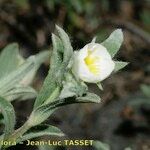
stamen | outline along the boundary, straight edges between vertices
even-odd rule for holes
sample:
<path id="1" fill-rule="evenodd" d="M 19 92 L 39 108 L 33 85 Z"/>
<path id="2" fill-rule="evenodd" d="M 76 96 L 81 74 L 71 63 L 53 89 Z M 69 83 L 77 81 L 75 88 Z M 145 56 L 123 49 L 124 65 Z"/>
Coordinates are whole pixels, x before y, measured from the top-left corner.
<path id="1" fill-rule="evenodd" d="M 94 51 L 88 50 L 88 55 L 84 60 L 90 72 L 94 74 L 95 75 L 99 74 L 100 71 L 98 66 L 97 65 L 97 61 L 99 61 L 99 57 L 95 56 L 92 55 Z"/>

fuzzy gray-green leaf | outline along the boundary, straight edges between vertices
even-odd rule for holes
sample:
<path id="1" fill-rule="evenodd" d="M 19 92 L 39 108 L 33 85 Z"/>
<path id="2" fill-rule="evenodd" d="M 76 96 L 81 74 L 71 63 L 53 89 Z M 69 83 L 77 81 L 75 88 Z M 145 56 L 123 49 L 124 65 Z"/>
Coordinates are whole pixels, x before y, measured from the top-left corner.
<path id="1" fill-rule="evenodd" d="M 36 109 L 36 108 L 44 103 L 44 101 L 48 100 L 50 96 L 55 90 L 57 88 L 57 84 L 55 80 L 55 76 L 51 73 L 53 72 L 49 72 L 49 73 L 44 82 L 42 88 L 39 93 L 37 97 L 34 105 L 34 109 Z"/>
<path id="2" fill-rule="evenodd" d="M 72 57 L 73 53 L 73 48 L 72 48 L 70 40 L 68 36 L 63 29 L 58 26 L 56 26 L 56 28 L 60 37 L 61 41 L 62 40 L 64 48 L 64 52 L 63 61 L 64 65 L 67 66 L 69 62 L 71 57 Z"/>
<path id="3" fill-rule="evenodd" d="M 120 48 L 123 41 L 123 34 L 121 29 L 118 29 L 116 30 L 112 33 L 111 34 L 103 43 L 101 43 L 105 48 L 106 46 L 106 48 L 112 57 L 114 57 L 116 53 L 117 53 Z"/>
<path id="4" fill-rule="evenodd" d="M 62 58 L 61 55 L 59 51 L 60 51 L 60 39 L 54 34 L 52 34 L 52 38 L 53 48 L 51 59 L 50 63 L 51 67 L 50 67 L 52 72 L 56 73 L 58 70 L 58 68 L 59 70 L 62 62 Z"/>
<path id="5" fill-rule="evenodd" d="M 38 148 L 38 150 L 56 150 L 56 146 L 46 145 L 39 145 Z"/>
<path id="6" fill-rule="evenodd" d="M 44 104 L 36 108 L 32 113 L 29 119 L 29 122 L 31 126 L 34 126 L 39 124 L 46 120 L 56 109 L 62 106 L 76 103 L 99 103 L 100 101 L 100 97 L 98 95 L 91 93 L 86 93 L 86 95 L 81 97 L 77 97 L 77 98 L 75 97 L 63 99 L 56 99 L 56 101 L 46 104 Z"/>
<path id="7" fill-rule="evenodd" d="M 141 89 L 143 93 L 143 94 L 149 98 L 150 98 L 150 85 L 141 84 L 143 85 L 141 85 Z"/>
<path id="8" fill-rule="evenodd" d="M 104 143 L 100 141 L 94 141 L 93 144 L 93 148 L 94 146 L 95 150 L 110 150 L 110 146 L 109 145 Z"/>
<path id="9" fill-rule="evenodd" d="M 39 137 L 46 135 L 51 136 L 64 136 L 64 134 L 61 130 L 54 126 L 50 125 L 39 125 L 37 126 L 36 126 L 32 128 L 19 139 L 19 142 L 22 141 L 28 140 Z"/>
<path id="10" fill-rule="evenodd" d="M 11 44 L 10 44 L 3 49 L 0 56 L 0 78 L 1 78 L 13 71 L 18 67 L 19 63 L 19 52 L 18 45 L 15 43 Z"/>
<path id="11" fill-rule="evenodd" d="M 0 109 L 4 117 L 5 129 L 4 134 L 4 138 L 8 137 L 14 130 L 15 122 L 15 112 L 13 106 L 8 101 L 1 97 L 0 98 Z"/>
<path id="12" fill-rule="evenodd" d="M 0 79 L 0 94 L 3 94 L 7 92 L 12 89 L 18 84 L 20 83 L 26 85 L 27 83 L 25 82 L 26 76 L 27 76 L 31 73 L 32 69 L 33 71 L 37 70 L 37 69 L 42 62 L 48 57 L 46 56 L 49 56 L 47 52 L 43 52 L 34 56 L 29 57 L 25 62 L 16 69 L 7 75 Z"/>
<path id="13" fill-rule="evenodd" d="M 65 75 L 65 79 L 63 83 L 63 87 L 60 94 L 59 98 L 62 99 L 75 96 L 78 97 L 76 96 L 81 96 L 86 93 L 88 88 L 87 87 L 86 85 L 76 80 L 72 74 L 70 73 L 66 73 Z"/>
<path id="14" fill-rule="evenodd" d="M 58 33 L 60 37 L 60 38 L 53 34 L 52 33 L 53 50 L 50 63 L 51 67 L 50 68 L 49 73 L 45 80 L 42 88 L 35 102 L 34 109 L 41 105 L 46 101 L 50 102 L 54 101 L 55 98 L 57 98 L 57 96 L 52 100 L 48 100 L 51 96 L 51 94 L 55 92 L 58 87 L 60 88 L 62 87 L 62 83 L 66 69 L 69 63 L 73 53 L 73 50 L 68 36 L 65 32 L 64 30 L 57 26 L 56 26 Z M 59 97 L 59 94 L 58 95 Z"/>
<path id="15" fill-rule="evenodd" d="M 122 69 L 129 64 L 128 62 L 118 61 L 114 61 L 115 63 L 115 67 L 114 72 L 116 72 Z"/>
<path id="16" fill-rule="evenodd" d="M 11 90 L 7 92 L 7 93 L 3 95 L 5 98 L 6 99 L 9 101 L 12 101 L 16 99 L 23 100 L 35 98 L 37 96 L 37 92 L 31 87 L 29 86 L 25 86 L 20 85 L 16 86 Z"/>
<path id="17" fill-rule="evenodd" d="M 26 86 L 31 84 L 37 71 L 42 63 L 44 63 L 47 59 L 48 61 L 48 59 L 50 56 L 50 51 L 48 50 L 46 50 L 39 53 L 40 54 L 35 55 L 35 60 L 34 67 L 28 72 L 27 73 L 24 77 L 20 82 L 20 84 L 26 85 Z"/>
<path id="18" fill-rule="evenodd" d="M 36 57 L 31 56 L 33 57 L 31 57 L 17 69 L 10 74 L 2 78 L 1 77 L 0 84 L 0 94 L 3 93 L 4 93 L 11 89 L 22 80 L 29 71 L 34 68 L 35 58 Z"/>
<path id="19" fill-rule="evenodd" d="M 52 34 L 53 50 L 50 62 L 51 66 L 49 70 L 49 72 L 44 82 L 41 90 L 35 102 L 34 107 L 35 108 L 42 104 L 49 99 L 50 95 L 55 91 L 58 85 L 57 84 L 59 81 L 60 83 L 62 78 L 61 75 L 61 67 L 60 69 L 62 62 L 60 52 L 59 53 L 60 46 L 58 40 L 59 39 L 56 35 Z"/>
<path id="20" fill-rule="evenodd" d="M 83 102 L 87 103 L 91 102 L 92 103 L 100 103 L 101 100 L 99 96 L 93 93 L 89 93 L 89 91 L 85 96 L 81 97 L 79 97 L 77 98 L 78 102 L 85 103 Z"/>
<path id="21" fill-rule="evenodd" d="M 99 82 L 97 83 L 96 83 L 99 89 L 103 91 L 103 88 L 101 83 Z"/>

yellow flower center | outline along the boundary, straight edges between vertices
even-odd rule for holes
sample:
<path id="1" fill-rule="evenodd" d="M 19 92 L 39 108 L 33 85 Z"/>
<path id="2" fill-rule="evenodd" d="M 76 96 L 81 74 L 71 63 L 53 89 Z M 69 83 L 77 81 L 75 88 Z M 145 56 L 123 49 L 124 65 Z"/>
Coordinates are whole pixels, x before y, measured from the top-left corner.
<path id="1" fill-rule="evenodd" d="M 99 74 L 99 70 L 100 71 L 97 65 L 96 64 L 96 63 L 99 59 L 100 58 L 91 54 L 95 51 L 88 50 L 88 54 L 86 58 L 84 60 L 89 70 L 89 71 L 95 75 Z"/>

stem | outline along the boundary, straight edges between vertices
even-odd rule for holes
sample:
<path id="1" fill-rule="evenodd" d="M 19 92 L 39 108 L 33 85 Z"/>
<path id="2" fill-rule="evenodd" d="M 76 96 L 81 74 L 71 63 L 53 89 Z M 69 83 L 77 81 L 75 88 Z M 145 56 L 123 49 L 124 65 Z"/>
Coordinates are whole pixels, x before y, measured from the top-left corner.
<path id="1" fill-rule="evenodd" d="M 6 137 L 6 141 L 15 142 L 13 141 L 18 142 L 20 138 L 21 138 L 23 134 L 27 132 L 33 125 L 34 127 L 34 121 L 32 125 L 31 121 L 31 117 L 29 117 L 29 118 L 21 127 L 16 130 L 7 138 Z M 50 96 L 45 102 L 44 104 L 47 104 L 54 101 L 57 96 L 58 98 L 58 96 L 60 92 L 60 88 L 58 87 L 56 87 L 56 88 Z M 9 145 L 7 145 L 2 148 L 10 147 L 9 146 Z M 34 120 L 32 117 L 32 121 Z"/>
<path id="2" fill-rule="evenodd" d="M 14 142 L 14 140 L 17 144 L 19 141 L 19 140 L 23 135 L 25 133 L 32 127 L 36 125 L 35 124 L 33 120 L 34 120 L 35 119 L 31 117 L 33 117 L 31 112 L 31 115 L 27 121 L 19 128 L 13 132 L 10 136 L 8 136 L 5 140 L 9 142 Z M 55 101 L 56 97 L 58 97 L 60 93 L 60 87 L 56 87 L 55 89 L 50 96 L 44 103 L 45 104 L 47 104 L 51 102 Z M 10 145 L 6 145 L 6 146 L 1 147 L 4 148 L 4 149 L 8 147 L 10 147 Z M 32 122 L 33 121 L 33 124 Z"/>
<path id="3" fill-rule="evenodd" d="M 17 139 L 21 138 L 21 137 L 25 132 L 31 128 L 31 127 L 28 122 L 29 121 L 25 122 L 23 126 L 22 126 L 16 130 L 7 138 L 6 137 L 6 141 L 11 141 L 9 142 L 14 141 L 16 142 L 20 140 Z M 4 148 L 9 147 L 9 145 L 5 145 L 7 146 L 4 146 Z"/>

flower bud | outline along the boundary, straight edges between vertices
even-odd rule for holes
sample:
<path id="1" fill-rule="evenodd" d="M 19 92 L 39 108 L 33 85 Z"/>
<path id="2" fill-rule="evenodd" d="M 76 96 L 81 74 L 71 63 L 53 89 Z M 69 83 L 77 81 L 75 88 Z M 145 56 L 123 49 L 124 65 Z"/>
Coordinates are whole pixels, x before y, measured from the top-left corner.
<path id="1" fill-rule="evenodd" d="M 100 44 L 96 43 L 90 43 L 86 45 L 80 50 L 75 52 L 74 53 L 74 57 L 72 69 L 73 74 L 79 79 L 85 82 L 92 83 L 96 83 L 101 81 L 107 78 L 112 72 L 114 70 L 115 64 L 112 59 L 109 53 L 105 47 Z"/>

